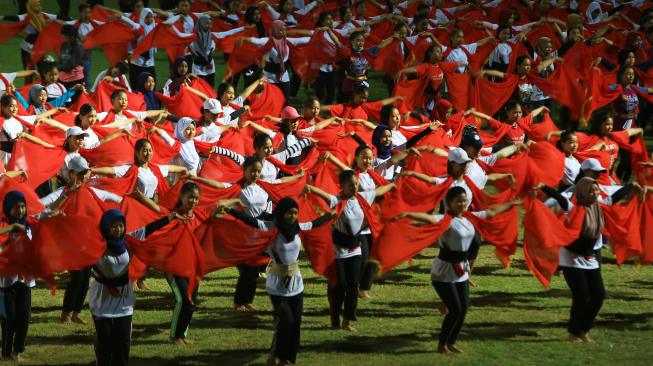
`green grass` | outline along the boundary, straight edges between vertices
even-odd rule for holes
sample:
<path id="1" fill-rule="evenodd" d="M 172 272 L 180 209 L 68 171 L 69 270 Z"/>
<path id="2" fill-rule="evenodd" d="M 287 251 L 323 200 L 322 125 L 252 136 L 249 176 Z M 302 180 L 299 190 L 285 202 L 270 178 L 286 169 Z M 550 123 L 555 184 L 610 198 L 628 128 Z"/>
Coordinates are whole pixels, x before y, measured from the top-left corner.
<path id="1" fill-rule="evenodd" d="M 474 278 L 479 286 L 471 290 L 471 307 L 458 344 L 466 353 L 456 356 L 442 356 L 435 353 L 442 318 L 437 311 L 438 298 L 430 284 L 429 272 L 431 260 L 437 250 L 429 249 L 416 259 L 416 268 L 398 267 L 372 288 L 373 299 L 359 302 L 359 321 L 355 324 L 359 331 L 356 335 L 329 329 L 325 281 L 313 275 L 303 259 L 302 264 L 306 287 L 301 347 L 298 359 L 300 365 L 428 365 L 441 364 L 506 365 L 611 365 L 619 361 L 626 365 L 647 365 L 651 364 L 653 335 L 653 268 L 628 265 L 618 268 L 609 254 L 603 269 L 607 297 L 592 334 L 598 343 L 575 345 L 564 342 L 571 295 L 562 278 L 554 278 L 549 290 L 544 290 L 525 267 L 522 254 L 518 252 L 510 269 L 502 269 L 488 247 L 483 247 Z M 261 311 L 253 314 L 237 314 L 230 308 L 237 275 L 235 268 L 209 274 L 200 287 L 199 304 L 188 336 L 196 342 L 193 346 L 174 346 L 167 343 L 174 299 L 166 282 L 158 272 L 152 272 L 148 280 L 151 292 L 138 292 L 134 320 L 131 365 L 263 365 L 272 339 L 272 320 L 271 307 L 261 280 L 255 303 Z M 60 291 L 53 297 L 42 282 L 33 292 L 33 314 L 25 357 L 34 365 L 93 365 L 93 325 L 63 325 L 58 322 L 66 280 L 64 275 L 59 282 Z M 0 71 L 21 70 L 18 38 L 0 46 Z M 386 97 L 385 88 L 378 73 L 372 73 L 371 100 Z M 160 86 L 168 74 L 165 52 L 158 52 L 157 72 Z M 109 65 L 97 49 L 94 54 L 92 76 Z M 10 14 L 15 12 L 8 1 L 1 1 L 0 14 Z M 217 54 L 218 80 L 224 73 L 224 60 Z M 56 12 L 55 1 L 44 1 L 45 10 Z M 299 101 L 311 91 L 302 88 Z M 82 315 L 90 321 L 89 311 L 85 310 Z M 107 1 L 107 5 L 115 5 L 116 1 Z"/>

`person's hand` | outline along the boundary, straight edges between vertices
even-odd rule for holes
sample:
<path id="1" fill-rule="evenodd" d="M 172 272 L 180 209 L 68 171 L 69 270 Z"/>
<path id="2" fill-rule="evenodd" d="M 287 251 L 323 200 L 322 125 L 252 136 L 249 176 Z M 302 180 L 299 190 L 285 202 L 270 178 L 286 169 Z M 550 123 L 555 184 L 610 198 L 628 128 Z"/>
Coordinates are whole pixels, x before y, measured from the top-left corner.
<path id="1" fill-rule="evenodd" d="M 299 177 L 301 177 L 299 178 L 304 177 L 305 173 L 306 173 L 306 169 L 305 168 L 301 168 L 297 173 L 295 176 Z"/>
<path id="2" fill-rule="evenodd" d="M 400 174 L 401 177 L 410 177 L 415 175 L 415 173 L 414 171 L 406 170 L 402 170 Z"/>
<path id="3" fill-rule="evenodd" d="M 429 122 L 429 127 L 432 131 L 436 131 L 437 130 L 442 126 L 444 125 L 444 124 L 437 120 L 436 120 Z"/>
<path id="4" fill-rule="evenodd" d="M 12 225 L 11 223 L 12 229 L 12 231 L 19 232 L 26 232 L 26 227 L 23 225 L 19 223 L 13 223 Z"/>
<path id="5" fill-rule="evenodd" d="M 20 176 L 24 177 L 24 180 L 27 180 L 28 178 L 28 174 L 26 170 L 19 170 L 20 174 Z"/>
<path id="6" fill-rule="evenodd" d="M 356 133 L 352 131 L 348 131 L 350 132 L 343 132 L 338 134 L 339 137 L 347 137 L 352 136 Z"/>
<path id="7" fill-rule="evenodd" d="M 14 94 L 16 90 L 16 88 L 14 84 L 9 84 L 6 88 L 7 95 L 8 94 Z"/>
<path id="8" fill-rule="evenodd" d="M 408 216 L 408 214 L 407 212 L 403 212 L 399 214 L 392 218 L 393 221 L 396 221 L 400 219 L 404 218 Z"/>
<path id="9" fill-rule="evenodd" d="M 68 108 L 64 107 L 57 107 L 57 111 L 60 112 L 67 112 L 69 111 Z"/>
<path id="10" fill-rule="evenodd" d="M 251 112 L 251 107 L 248 105 L 246 105 L 242 107 L 245 111 L 244 114 L 250 114 Z"/>
<path id="11" fill-rule="evenodd" d="M 72 88 L 73 90 L 80 91 L 84 90 L 84 84 L 82 83 L 77 83 L 79 84 L 75 84 Z"/>
<path id="12" fill-rule="evenodd" d="M 532 140 L 529 140 L 525 142 L 524 145 L 527 145 L 525 146 L 529 147 L 536 144 L 536 141 Z"/>
<path id="13" fill-rule="evenodd" d="M 524 143 L 520 143 L 516 145 L 517 147 L 517 152 L 528 152 L 530 150 L 529 145 L 528 145 Z"/>
<path id="14" fill-rule="evenodd" d="M 513 207 L 516 206 L 521 206 L 523 202 L 522 200 L 518 198 L 519 199 L 514 199 L 511 203 Z"/>
<path id="15" fill-rule="evenodd" d="M 245 121 L 240 124 L 240 128 L 244 128 L 248 127 L 251 123 L 251 121 L 247 120 Z"/>
<path id="16" fill-rule="evenodd" d="M 546 185 L 545 184 L 541 182 L 539 182 L 531 188 L 531 192 L 533 195 L 533 196 L 537 195 L 537 192 L 542 188 Z"/>
<path id="17" fill-rule="evenodd" d="M 113 81 L 113 77 L 108 75 L 104 76 L 102 80 L 105 81 L 111 82 Z"/>
<path id="18" fill-rule="evenodd" d="M 514 188 L 515 186 L 516 181 L 514 175 L 510 173 L 509 173 L 506 178 L 507 179 L 509 184 L 511 188 Z"/>
<path id="19" fill-rule="evenodd" d="M 172 212 L 168 217 L 170 222 L 171 221 L 176 220 L 183 221 L 187 221 L 190 219 L 188 218 L 183 216 L 176 212 Z"/>
<path id="20" fill-rule="evenodd" d="M 466 110 L 463 114 L 463 116 L 468 116 L 468 115 L 473 113 L 475 110 L 475 108 L 470 108 Z"/>
<path id="21" fill-rule="evenodd" d="M 161 129 L 155 126 L 152 126 L 148 131 L 148 133 L 152 134 L 153 133 L 159 135 L 161 135 Z"/>
<path id="22" fill-rule="evenodd" d="M 332 154 L 331 153 L 327 151 L 328 152 L 325 152 L 320 156 L 319 161 L 321 161 L 323 162 L 327 160 L 331 157 Z"/>
<path id="23" fill-rule="evenodd" d="M 548 107 L 544 106 L 542 108 L 542 113 L 548 113 L 546 114 L 550 113 L 550 109 Z"/>
<path id="24" fill-rule="evenodd" d="M 417 148 L 413 147 L 412 147 L 407 150 L 408 153 L 414 155 L 418 157 L 421 157 L 421 153 Z"/>
<path id="25" fill-rule="evenodd" d="M 545 135 L 545 136 L 544 140 L 547 141 L 549 141 L 552 135 L 552 133 L 555 131 L 551 131 L 549 132 Z"/>

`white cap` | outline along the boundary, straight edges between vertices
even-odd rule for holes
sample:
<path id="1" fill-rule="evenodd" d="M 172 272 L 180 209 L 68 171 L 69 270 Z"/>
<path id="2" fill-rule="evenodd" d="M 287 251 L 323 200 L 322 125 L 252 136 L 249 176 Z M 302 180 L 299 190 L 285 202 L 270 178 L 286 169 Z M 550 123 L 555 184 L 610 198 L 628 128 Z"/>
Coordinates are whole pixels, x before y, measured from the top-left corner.
<path id="1" fill-rule="evenodd" d="M 74 156 L 67 162 L 66 167 L 66 169 L 70 171 L 80 172 L 85 171 L 90 169 L 88 163 L 85 158 L 79 155 L 75 156 Z"/>
<path id="2" fill-rule="evenodd" d="M 208 98 L 210 99 L 205 100 L 203 104 L 203 109 L 213 114 L 219 114 L 223 112 L 221 104 L 218 100 L 213 98 Z"/>
<path id="3" fill-rule="evenodd" d="M 69 127 L 66 131 L 66 138 L 73 136 L 82 136 L 86 137 L 89 135 L 88 134 L 84 132 L 81 128 L 77 126 L 72 126 L 74 127 Z"/>
<path id="4" fill-rule="evenodd" d="M 463 164 L 472 161 L 464 149 L 457 147 L 452 149 L 451 149 L 448 154 L 448 161 L 453 162 L 459 164 Z"/>
<path id="5" fill-rule="evenodd" d="M 587 158 L 581 165 L 581 170 L 590 170 L 600 172 L 606 172 L 607 170 L 600 163 L 597 159 L 593 158 Z"/>

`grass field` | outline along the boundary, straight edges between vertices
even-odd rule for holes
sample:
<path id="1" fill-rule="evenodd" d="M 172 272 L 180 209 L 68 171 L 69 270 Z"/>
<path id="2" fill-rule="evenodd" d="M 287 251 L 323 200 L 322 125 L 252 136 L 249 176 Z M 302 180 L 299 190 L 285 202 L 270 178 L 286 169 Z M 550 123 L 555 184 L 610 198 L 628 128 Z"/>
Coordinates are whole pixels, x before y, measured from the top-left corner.
<path id="1" fill-rule="evenodd" d="M 373 289 L 373 299 L 359 302 L 359 321 L 355 324 L 359 331 L 356 335 L 329 329 L 325 281 L 313 275 L 303 259 L 302 265 L 306 288 L 302 340 L 298 365 L 435 365 L 440 364 L 505 365 L 610 365 L 620 362 L 625 365 L 650 365 L 653 351 L 653 268 L 628 265 L 618 268 L 606 249 L 603 273 L 608 295 L 592 334 L 596 344 L 566 344 L 566 324 L 570 303 L 570 294 L 562 278 L 554 278 L 549 289 L 545 291 L 525 267 L 522 254 L 518 252 L 509 269 L 501 268 L 490 247 L 483 247 L 474 278 L 478 286 L 471 291 L 471 307 L 458 344 L 466 353 L 455 356 L 443 356 L 435 353 L 442 318 L 437 311 L 438 298 L 430 284 L 429 272 L 431 260 L 437 251 L 431 248 L 418 257 L 413 268 L 402 266 L 385 276 Z M 174 299 L 168 286 L 160 273 L 152 272 L 148 281 L 152 291 L 138 293 L 134 321 L 131 365 L 263 365 L 272 339 L 271 307 L 261 280 L 255 303 L 261 312 L 250 314 L 235 313 L 230 307 L 237 274 L 233 268 L 208 275 L 200 288 L 199 304 L 188 336 L 196 342 L 190 346 L 172 346 L 167 341 Z M 35 365 L 93 365 L 94 326 L 64 325 L 58 322 L 66 280 L 63 275 L 56 296 L 51 296 L 45 284 L 40 283 L 33 293 L 33 315 L 25 358 Z M 20 70 L 19 38 L 0 46 L 0 71 Z M 372 74 L 371 100 L 385 97 L 385 89 L 378 74 Z M 158 52 L 158 73 L 160 86 L 167 75 L 166 54 Z M 95 51 L 92 75 L 108 66 L 100 51 Z M 15 13 L 9 1 L 1 1 L 0 14 Z M 56 12 L 55 0 L 44 0 L 45 10 Z M 225 71 L 222 56 L 217 55 L 219 80 Z M 82 316 L 90 322 L 90 315 L 86 309 Z M 107 5 L 114 5 L 116 1 L 106 1 Z"/>

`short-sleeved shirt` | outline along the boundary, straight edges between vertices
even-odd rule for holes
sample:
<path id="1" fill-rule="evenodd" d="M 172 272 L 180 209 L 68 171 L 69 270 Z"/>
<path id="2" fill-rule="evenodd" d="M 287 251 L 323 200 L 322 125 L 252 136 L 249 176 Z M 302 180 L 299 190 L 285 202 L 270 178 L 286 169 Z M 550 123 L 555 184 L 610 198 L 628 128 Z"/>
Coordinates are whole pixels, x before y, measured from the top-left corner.
<path id="1" fill-rule="evenodd" d="M 334 229 L 338 230 L 343 233 L 350 233 L 354 235 L 371 233 L 368 226 L 364 213 L 356 196 L 347 200 L 341 215 L 335 220 Z M 362 254 L 360 246 L 352 249 L 340 247 L 334 244 L 337 259 L 342 259 L 351 257 Z M 357 193 L 370 204 L 374 202 L 376 195 L 374 191 L 367 191 Z M 330 195 L 330 200 L 329 204 L 330 208 L 335 208 L 342 199 L 341 197 Z"/>
<path id="2" fill-rule="evenodd" d="M 134 293 L 129 280 L 125 285 L 116 287 L 117 292 L 117 296 L 111 293 L 108 287 L 94 279 L 90 285 L 89 294 L 89 307 L 91 312 L 94 317 L 105 318 L 115 318 L 129 316 L 133 314 L 133 308 L 135 301 Z M 127 250 L 123 254 L 116 256 L 106 253 L 95 263 L 95 266 L 102 275 L 109 278 L 116 278 L 127 274 L 130 260 L 130 255 Z"/>
<path id="3" fill-rule="evenodd" d="M 138 167 L 137 188 L 146 196 L 151 199 L 156 195 L 157 189 L 159 183 L 157 178 L 149 167 Z M 131 169 L 132 165 L 123 165 L 114 168 L 115 176 L 119 178 L 123 176 Z M 166 165 L 158 165 L 159 168 L 163 177 L 167 177 L 169 173 L 168 166 Z"/>

